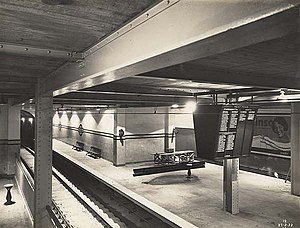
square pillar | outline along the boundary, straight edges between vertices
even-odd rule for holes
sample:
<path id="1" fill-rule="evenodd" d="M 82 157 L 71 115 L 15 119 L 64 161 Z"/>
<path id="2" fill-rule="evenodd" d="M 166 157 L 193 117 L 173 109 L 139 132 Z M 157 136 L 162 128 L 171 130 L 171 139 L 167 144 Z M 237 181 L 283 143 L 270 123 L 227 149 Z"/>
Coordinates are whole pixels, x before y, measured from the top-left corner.
<path id="1" fill-rule="evenodd" d="M 53 106 L 53 102 L 52 93 L 44 94 L 40 94 L 41 86 L 40 82 L 39 82 L 36 89 L 35 104 L 35 150 L 34 173 L 34 227 L 37 228 L 43 227 L 44 228 L 52 227 L 50 222 L 48 213 L 46 210 L 46 206 L 49 205 L 51 206 L 52 200 L 52 128 Z"/>
<path id="2" fill-rule="evenodd" d="M 0 105 L 0 127 L 1 125 L 0 134 L 0 176 L 13 177 L 15 173 L 16 161 L 17 156 L 19 156 L 20 146 L 20 115 L 21 105 L 12 105 L 12 101 L 9 101 L 8 104 Z"/>
<path id="3" fill-rule="evenodd" d="M 294 195 L 300 196 L 300 144 L 300 102 L 296 103 L 292 103 L 291 106 L 291 194 Z"/>
<path id="4" fill-rule="evenodd" d="M 224 159 L 223 164 L 223 206 L 224 210 L 231 213 L 232 214 L 238 214 L 239 212 L 239 182 L 238 178 L 239 170 L 239 158 L 235 158 L 233 159 Z"/>
<path id="5" fill-rule="evenodd" d="M 170 121 L 169 118 L 169 108 L 167 108 L 169 107 L 165 108 L 164 121 L 164 135 L 165 133 L 164 140 L 164 151 L 169 148 L 169 135 L 168 137 L 169 129 L 169 124 L 170 126 L 169 121 Z"/>
<path id="6" fill-rule="evenodd" d="M 296 102 L 291 104 L 291 194 L 293 195 L 300 196 L 300 102 Z M 298 31 L 297 36 L 298 34 L 297 41 L 298 45 L 297 46 L 297 58 L 296 62 L 297 66 L 297 77 L 299 82 L 300 80 L 300 7 L 298 10 Z"/>
<path id="7" fill-rule="evenodd" d="M 126 139 L 125 141 L 126 133 L 126 127 L 125 129 L 126 120 L 125 122 L 126 116 L 125 109 L 116 109 L 115 113 L 114 114 L 114 131 L 113 160 L 113 165 L 117 166 L 121 166 L 126 164 Z"/>

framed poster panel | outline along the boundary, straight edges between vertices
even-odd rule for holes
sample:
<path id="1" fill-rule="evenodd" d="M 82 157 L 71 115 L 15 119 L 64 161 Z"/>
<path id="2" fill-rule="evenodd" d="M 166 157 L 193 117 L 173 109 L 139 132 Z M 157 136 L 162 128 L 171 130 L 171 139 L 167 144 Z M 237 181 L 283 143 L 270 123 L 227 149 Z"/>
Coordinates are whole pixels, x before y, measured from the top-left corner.
<path id="1" fill-rule="evenodd" d="M 280 113 L 264 113 L 262 114 L 258 114 L 255 122 L 251 153 L 257 154 L 261 154 L 280 157 L 290 158 L 291 154 L 291 140 L 290 142 L 291 134 L 291 119 L 290 114 Z"/>

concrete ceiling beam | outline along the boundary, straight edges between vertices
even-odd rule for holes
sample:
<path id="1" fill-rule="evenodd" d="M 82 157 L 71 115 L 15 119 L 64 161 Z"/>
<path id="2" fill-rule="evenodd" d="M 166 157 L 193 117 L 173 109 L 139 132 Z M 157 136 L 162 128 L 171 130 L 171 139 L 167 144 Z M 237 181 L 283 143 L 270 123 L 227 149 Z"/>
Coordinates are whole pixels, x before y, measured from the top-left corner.
<path id="1" fill-rule="evenodd" d="M 37 79 L 33 77 L 22 77 L 6 76 L 0 76 L 0 83 L 6 82 L 7 83 L 16 83 L 29 84 L 33 84 L 37 82 Z"/>
<path id="2" fill-rule="evenodd" d="M 160 102 L 160 103 L 164 102 L 173 103 L 186 103 L 187 101 L 194 100 L 193 96 L 188 97 L 174 96 L 173 97 L 169 96 L 163 96 L 165 97 L 157 96 L 141 95 L 119 94 L 109 94 L 94 92 L 74 92 L 70 93 L 58 96 L 57 99 L 68 99 L 89 100 L 97 100 L 99 101 L 104 100 L 108 100 L 112 101 L 113 100 L 117 102 L 119 101 L 134 102 L 134 101 L 141 102 Z"/>
<path id="3" fill-rule="evenodd" d="M 162 10 L 153 15 L 145 13 L 136 19 L 141 17 L 146 18 L 143 22 L 134 27 L 127 24 L 128 29 L 119 36 L 92 52 L 85 55 L 85 59 L 79 62 L 67 63 L 47 77 L 43 83 L 44 87 L 42 92 L 53 91 L 54 96 L 118 80 L 122 78 L 136 75 L 174 65 L 232 50 L 295 33 L 297 26 L 298 11 L 293 9 L 300 3 L 296 1 L 271 1 L 267 0 L 257 1 L 249 1 L 238 0 L 234 1 L 162 1 L 157 7 L 161 4 L 171 3 Z"/>
<path id="4" fill-rule="evenodd" d="M 166 88 L 154 86 L 145 86 L 135 85 L 123 83 L 109 83 L 90 88 L 85 89 L 82 91 L 97 91 L 103 93 L 116 93 L 120 94 L 121 93 L 130 94 L 141 95 L 141 94 L 157 96 L 190 96 L 193 94 L 191 93 L 182 91 L 180 91 L 184 89 L 178 88 L 172 88 L 170 87 Z"/>
<path id="5" fill-rule="evenodd" d="M 67 59 L 73 60 L 82 59 L 83 57 L 82 53 L 64 51 L 51 49 L 39 48 L 26 45 L 13 44 L 2 42 L 0 40 L 0 54 L 4 54 L 3 53 L 7 54 L 20 55 L 32 57 L 34 56 L 43 57 L 53 58 L 64 59 L 69 60 Z"/>
<path id="6" fill-rule="evenodd" d="M 300 83 L 297 77 L 287 77 L 280 75 L 272 75 L 268 74 L 239 72 L 226 70 L 223 71 L 219 70 L 204 69 L 200 66 L 185 64 L 170 67 L 155 71 L 142 74 L 142 76 L 147 77 L 151 77 L 175 79 L 182 79 L 191 80 L 195 82 L 207 82 L 219 84 L 225 83 L 226 84 L 233 84 L 243 86 L 251 86 L 270 89 L 290 88 L 291 89 L 300 89 Z"/>

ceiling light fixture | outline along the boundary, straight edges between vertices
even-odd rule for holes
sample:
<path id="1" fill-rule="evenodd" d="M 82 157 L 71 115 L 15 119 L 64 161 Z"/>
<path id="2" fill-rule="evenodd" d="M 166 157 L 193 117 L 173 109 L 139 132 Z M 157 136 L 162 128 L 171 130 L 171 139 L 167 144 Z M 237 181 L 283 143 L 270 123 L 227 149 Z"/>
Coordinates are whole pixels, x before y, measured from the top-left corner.
<path id="1" fill-rule="evenodd" d="M 197 105 L 198 104 L 194 101 L 188 101 L 185 106 L 186 111 L 189 112 L 193 113 L 196 109 Z"/>
<path id="2" fill-rule="evenodd" d="M 278 98 L 279 99 L 286 99 L 285 95 L 285 91 L 284 90 L 280 90 L 280 94 Z"/>

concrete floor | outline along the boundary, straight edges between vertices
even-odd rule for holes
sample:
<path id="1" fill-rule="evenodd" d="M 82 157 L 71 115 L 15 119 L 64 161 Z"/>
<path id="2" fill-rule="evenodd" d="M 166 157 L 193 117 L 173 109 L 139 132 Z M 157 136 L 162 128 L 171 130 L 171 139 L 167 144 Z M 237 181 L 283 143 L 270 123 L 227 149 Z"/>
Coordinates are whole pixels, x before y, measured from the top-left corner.
<path id="1" fill-rule="evenodd" d="M 124 167 L 115 167 L 108 161 L 101 159 L 94 159 L 86 156 L 84 152 L 77 152 L 71 149 L 71 146 L 53 139 L 53 149 L 72 157 L 77 161 L 112 179 L 129 189 L 199 227 L 267 227 L 284 227 L 293 224 L 293 227 L 300 227 L 300 198 L 295 196 L 290 195 L 290 184 L 285 184 L 283 180 L 242 171 L 241 170 L 239 175 L 240 183 L 240 213 L 237 215 L 232 215 L 223 211 L 222 200 L 222 167 L 207 163 L 205 168 L 191 171 L 194 177 L 192 180 L 186 180 L 186 171 L 180 171 L 168 173 L 137 177 L 132 176 L 132 168 L 150 164 L 140 164 L 128 165 Z"/>
<path id="2" fill-rule="evenodd" d="M 16 183 L 14 179 L 0 179 L 0 228 L 26 228 L 33 227 L 32 223 L 30 219 L 29 215 L 24 203 L 23 199 L 20 194 Z M 11 191 L 12 195 L 12 199 L 15 203 L 11 205 L 3 205 L 6 201 L 6 190 L 4 187 L 5 184 L 14 184 L 14 186 Z"/>

